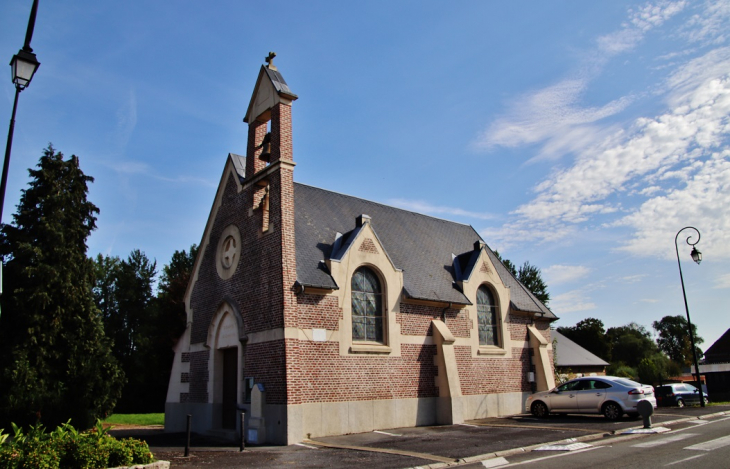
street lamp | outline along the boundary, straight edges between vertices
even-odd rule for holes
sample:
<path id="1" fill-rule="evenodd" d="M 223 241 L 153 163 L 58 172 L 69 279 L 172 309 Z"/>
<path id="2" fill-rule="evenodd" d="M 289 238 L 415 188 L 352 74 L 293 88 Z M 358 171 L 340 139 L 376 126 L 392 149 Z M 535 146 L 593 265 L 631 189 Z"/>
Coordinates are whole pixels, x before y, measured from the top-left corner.
<path id="1" fill-rule="evenodd" d="M 0 222 L 2 221 L 2 217 L 9 165 L 18 99 L 19 93 L 29 85 L 40 63 L 37 61 L 36 56 L 30 46 L 34 28 L 38 4 L 38 0 L 34 0 L 32 7 L 25 39 L 24 47 L 17 54 L 12 57 L 10 64 L 12 72 L 12 81 L 15 85 L 16 89 L 13 108 L 10 123 L 0 186 Z"/>
<path id="2" fill-rule="evenodd" d="M 679 254 L 677 241 L 680 233 L 687 229 L 694 230 L 697 235 L 697 240 L 694 242 L 690 242 L 693 236 L 692 234 L 686 238 L 686 243 L 692 247 L 691 256 L 692 260 L 699 265 L 702 259 L 702 254 L 695 246 L 699 241 L 701 236 L 699 231 L 695 228 L 691 226 L 681 228 L 675 237 L 675 250 L 676 250 L 682 288 L 686 313 L 689 332 L 690 342 L 692 350 L 694 365 L 696 371 L 696 375 L 700 396 L 700 406 L 705 407 L 704 394 L 702 389 L 701 376 L 699 368 L 693 333 L 693 329 L 690 317 L 683 278 Z"/>

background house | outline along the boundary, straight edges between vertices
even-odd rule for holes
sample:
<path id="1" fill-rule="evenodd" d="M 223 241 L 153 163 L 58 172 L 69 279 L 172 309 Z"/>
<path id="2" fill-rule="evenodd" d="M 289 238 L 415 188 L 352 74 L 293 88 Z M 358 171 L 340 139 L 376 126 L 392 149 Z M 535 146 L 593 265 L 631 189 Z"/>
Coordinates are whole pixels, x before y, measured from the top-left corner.
<path id="1" fill-rule="evenodd" d="M 704 378 L 706 383 L 708 398 L 712 401 L 726 401 L 730 400 L 730 328 L 706 350 L 704 354 L 704 360 L 699 364 L 700 372 Z M 692 366 L 692 373 L 694 373 L 694 366 Z"/>
<path id="2" fill-rule="evenodd" d="M 551 330 L 551 336 L 554 345 L 556 356 L 556 370 L 559 375 L 570 379 L 581 376 L 600 376 L 606 374 L 605 370 L 609 363 L 600 358 L 566 337 L 556 330 Z"/>

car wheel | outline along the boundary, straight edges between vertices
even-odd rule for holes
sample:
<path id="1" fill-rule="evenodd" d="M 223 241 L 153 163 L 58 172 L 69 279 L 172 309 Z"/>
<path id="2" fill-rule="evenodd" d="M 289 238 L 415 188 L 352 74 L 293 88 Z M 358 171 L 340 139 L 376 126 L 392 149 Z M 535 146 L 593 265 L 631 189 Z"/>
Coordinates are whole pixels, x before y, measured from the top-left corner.
<path id="1" fill-rule="evenodd" d="M 531 411 L 534 416 L 540 418 L 545 418 L 548 416 L 549 412 L 547 406 L 542 402 L 538 401 L 533 404 L 531 408 Z"/>
<path id="2" fill-rule="evenodd" d="M 615 403 L 611 402 L 605 404 L 603 408 L 603 414 L 606 419 L 613 421 L 618 420 L 622 416 L 623 412 L 621 408 Z"/>
<path id="3" fill-rule="evenodd" d="M 679 408 L 683 408 L 685 405 L 684 400 L 680 398 L 681 399 L 677 399 L 677 405 Z"/>

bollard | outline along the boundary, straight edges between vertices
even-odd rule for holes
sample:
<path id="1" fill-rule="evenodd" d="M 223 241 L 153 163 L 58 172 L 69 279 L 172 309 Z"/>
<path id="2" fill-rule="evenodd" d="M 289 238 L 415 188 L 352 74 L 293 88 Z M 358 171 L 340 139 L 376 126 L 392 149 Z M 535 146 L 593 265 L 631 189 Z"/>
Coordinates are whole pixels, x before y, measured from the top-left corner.
<path id="1" fill-rule="evenodd" d="M 191 423 L 192 415 L 188 413 L 187 418 L 187 432 L 186 430 L 187 436 L 185 450 L 184 455 L 185 457 L 189 457 L 190 440 L 191 434 Z"/>
<path id="2" fill-rule="evenodd" d="M 245 450 L 245 434 L 244 430 L 245 416 L 245 409 L 243 409 L 240 415 L 240 450 L 241 452 Z"/>
<path id="3" fill-rule="evenodd" d="M 651 428 L 652 425 L 651 420 L 651 416 L 654 412 L 653 406 L 650 401 L 645 400 L 641 400 L 637 405 L 637 409 L 640 415 L 642 416 L 644 424 L 644 428 L 647 429 Z"/>

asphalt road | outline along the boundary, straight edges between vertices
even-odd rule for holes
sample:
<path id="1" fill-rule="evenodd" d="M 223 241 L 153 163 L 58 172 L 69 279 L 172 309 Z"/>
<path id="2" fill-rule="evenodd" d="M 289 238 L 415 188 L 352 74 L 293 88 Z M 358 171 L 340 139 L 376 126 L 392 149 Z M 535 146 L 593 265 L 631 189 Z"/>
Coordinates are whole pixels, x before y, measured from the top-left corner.
<path id="1" fill-rule="evenodd" d="M 548 469 L 557 468 L 561 469 L 599 467 L 603 469 L 683 467 L 722 468 L 730 468 L 730 415 L 704 420 L 685 421 L 664 427 L 668 431 L 647 435 L 624 435 L 612 439 L 582 444 L 583 448 L 571 451 L 550 449 L 532 451 L 527 454 L 515 455 L 510 457 L 496 458 L 463 466 L 472 468 L 495 467 L 505 468 L 523 466 L 530 466 Z"/>
<path id="2" fill-rule="evenodd" d="M 183 457 L 185 434 L 167 434 L 158 429 L 130 429 L 111 431 L 118 437 L 134 436 L 147 440 L 156 458 L 171 461 L 171 467 L 199 468 L 222 467 L 237 468 L 260 467 L 317 467 L 350 468 L 354 466 L 385 468 L 466 466 L 471 467 L 495 467 L 486 464 L 527 464 L 530 459 L 547 457 L 564 467 L 564 460 L 577 456 L 591 458 L 602 453 L 620 459 L 611 450 L 613 444 L 623 445 L 621 432 L 633 427 L 642 428 L 642 420 L 624 418 L 617 422 L 609 422 L 601 416 L 588 415 L 552 416 L 546 419 L 536 419 L 529 415 L 477 420 L 460 425 L 393 429 L 378 432 L 318 438 L 287 447 L 249 447 L 242 453 L 232 444 L 194 435 L 190 457 Z M 660 408 L 651 419 L 654 427 L 666 424 L 673 431 L 685 426 L 705 426 L 685 422 L 696 421 L 721 421 L 726 411 L 730 417 L 730 406 L 714 406 L 710 407 Z M 590 444 L 592 449 L 581 452 L 563 450 L 558 452 L 532 451 L 538 447 L 547 443 L 564 444 Z M 612 467 L 655 467 L 650 465 L 629 466 L 624 461 Z M 585 460 L 573 467 L 588 467 Z M 658 436 L 640 436 L 647 441 Z M 726 465 L 702 467 L 730 467 Z"/>

